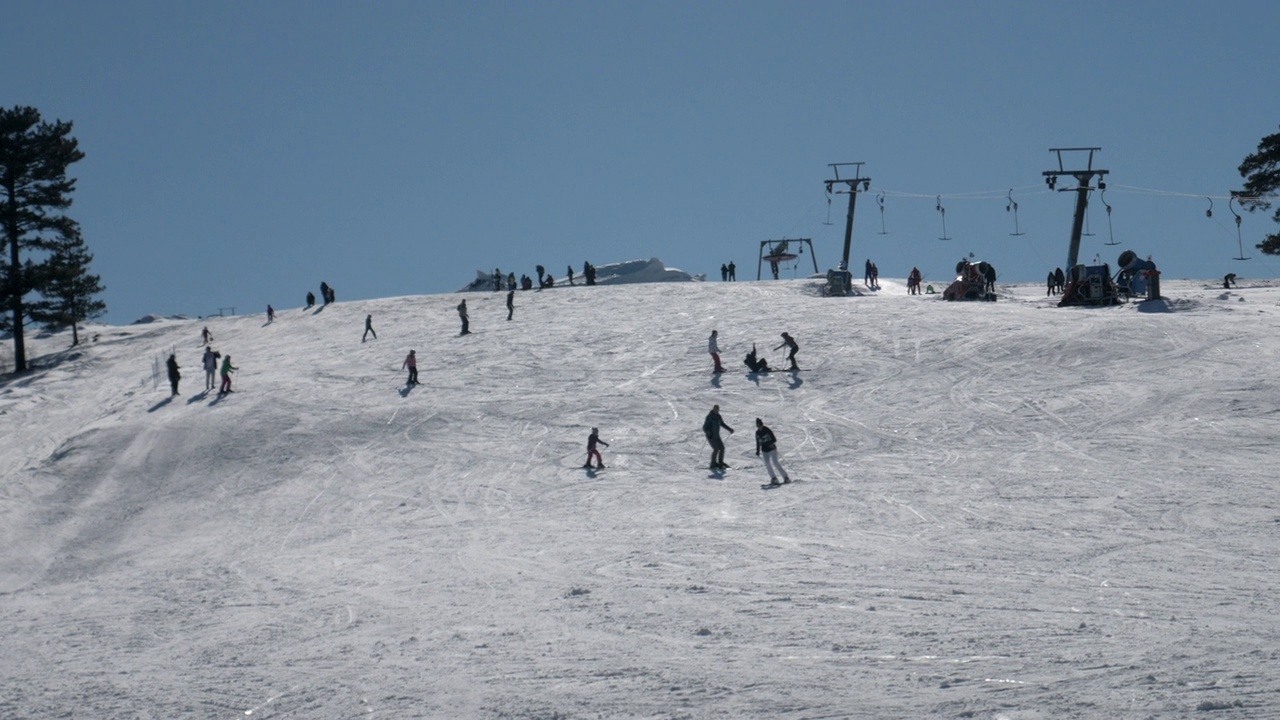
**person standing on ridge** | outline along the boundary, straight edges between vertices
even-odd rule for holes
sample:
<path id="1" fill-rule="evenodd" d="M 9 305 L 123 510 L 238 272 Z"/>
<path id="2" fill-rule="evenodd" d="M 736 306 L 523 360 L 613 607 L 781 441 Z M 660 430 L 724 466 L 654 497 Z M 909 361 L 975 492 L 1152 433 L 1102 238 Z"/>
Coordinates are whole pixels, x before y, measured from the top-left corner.
<path id="1" fill-rule="evenodd" d="M 770 428 L 763 424 L 762 419 L 756 418 L 756 455 L 760 456 L 763 451 L 764 462 L 769 475 L 771 485 L 779 485 L 778 475 L 782 476 L 782 483 L 791 483 L 787 472 L 782 467 L 778 459 L 776 448 L 776 438 Z"/>
<path id="2" fill-rule="evenodd" d="M 574 285 L 574 271 L 572 265 L 567 265 L 567 274 L 568 282 L 571 286 Z"/>
<path id="3" fill-rule="evenodd" d="M 313 292 L 308 291 L 306 297 L 306 308 L 304 309 L 309 309 L 315 305 L 315 296 Z"/>
<path id="4" fill-rule="evenodd" d="M 367 314 L 365 324 L 365 329 L 362 338 L 362 343 L 366 340 L 368 335 L 372 332 L 374 339 L 378 339 L 375 331 L 372 325 L 372 318 L 371 314 Z"/>
<path id="5" fill-rule="evenodd" d="M 231 373 L 239 369 L 231 364 L 231 355 L 224 356 L 221 368 L 221 382 L 219 394 L 225 394 L 233 392 L 231 389 Z"/>
<path id="6" fill-rule="evenodd" d="M 469 334 L 469 321 L 465 298 L 457 305 L 457 310 L 462 324 L 461 335 Z"/>
<path id="7" fill-rule="evenodd" d="M 789 347 L 789 353 L 786 359 L 790 364 L 789 371 L 798 371 L 799 369 L 795 359 L 795 356 L 798 351 L 798 345 L 794 339 L 786 332 L 782 332 L 780 336 L 784 339 L 782 344 L 774 348 L 775 351 L 784 347 Z"/>
<path id="8" fill-rule="evenodd" d="M 508 311 L 507 321 L 511 321 L 513 317 L 514 307 L 514 300 L 515 290 L 513 289 L 508 291 L 506 299 L 506 304 Z"/>
<path id="9" fill-rule="evenodd" d="M 720 271 L 722 278 L 722 282 L 728 281 L 728 268 L 726 264 L 722 263 Z"/>
<path id="10" fill-rule="evenodd" d="M 408 368 L 408 374 L 407 385 L 419 385 L 418 376 L 416 365 L 416 350 L 410 350 L 402 365 L 402 370 Z"/>
<path id="11" fill-rule="evenodd" d="M 720 429 L 723 428 L 731 434 L 735 431 L 722 420 L 717 403 L 705 418 L 703 426 L 704 434 L 712 449 L 711 461 L 709 469 L 714 470 L 725 469 L 729 467 L 724 461 L 725 446 L 720 436 Z"/>
<path id="12" fill-rule="evenodd" d="M 602 457 L 597 447 L 598 444 L 608 447 L 610 444 L 602 440 L 598 436 L 598 428 L 593 427 L 589 436 L 587 444 L 587 449 L 588 455 L 586 464 L 584 464 L 583 469 L 592 469 L 591 461 L 593 456 L 596 460 L 596 464 L 595 469 L 604 469 Z"/>
<path id="13" fill-rule="evenodd" d="M 731 260 L 728 265 L 728 281 L 736 281 L 736 267 L 735 263 Z"/>
<path id="14" fill-rule="evenodd" d="M 171 385 L 172 397 L 180 394 L 178 389 L 180 377 L 179 367 L 176 360 L 176 354 L 172 352 L 166 361 L 168 376 Z"/>
<path id="15" fill-rule="evenodd" d="M 205 392 L 214 389 L 214 380 L 218 366 L 218 360 L 222 354 L 212 350 L 210 346 L 206 346 L 206 350 L 202 357 L 202 365 L 206 374 L 206 379 Z"/>
<path id="16" fill-rule="evenodd" d="M 267 310 L 268 323 L 272 323 L 274 321 L 275 313 L 273 306 L 269 304 Z"/>
<path id="17" fill-rule="evenodd" d="M 708 342 L 708 351 L 714 362 L 714 366 L 713 373 L 722 373 L 724 370 L 721 364 L 717 338 L 718 334 L 718 330 L 713 330 L 710 335 Z"/>

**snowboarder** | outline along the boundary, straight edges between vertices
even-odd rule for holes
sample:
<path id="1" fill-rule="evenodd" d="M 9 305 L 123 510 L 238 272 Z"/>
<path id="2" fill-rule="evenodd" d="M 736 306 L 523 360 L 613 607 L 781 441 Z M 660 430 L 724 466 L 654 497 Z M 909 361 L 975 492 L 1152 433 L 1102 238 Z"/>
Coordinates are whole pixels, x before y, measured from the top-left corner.
<path id="1" fill-rule="evenodd" d="M 313 292 L 308 291 L 306 297 L 306 308 L 304 309 L 309 309 L 315 305 L 315 296 Z"/>
<path id="2" fill-rule="evenodd" d="M 800 370 L 799 369 L 795 359 L 795 356 L 798 351 L 798 345 L 794 339 L 786 331 L 780 334 L 783 339 L 783 343 L 775 348 L 775 351 L 784 347 L 789 347 L 789 353 L 786 359 L 790 364 L 789 370 L 794 371 Z"/>
<path id="3" fill-rule="evenodd" d="M 514 299 L 515 291 L 514 290 L 509 290 L 506 298 L 506 304 L 508 311 L 507 321 L 511 321 L 513 317 L 514 307 Z"/>
<path id="4" fill-rule="evenodd" d="M 202 331 L 202 343 L 207 345 L 212 342 L 213 337 L 206 325 Z"/>
<path id="5" fill-rule="evenodd" d="M 176 360 L 176 354 L 171 353 L 166 362 L 168 374 L 168 378 L 170 382 L 173 396 L 180 394 L 178 389 L 180 377 L 179 366 Z"/>
<path id="6" fill-rule="evenodd" d="M 725 447 L 720 435 L 720 429 L 723 428 L 731 434 L 735 431 L 722 420 L 717 403 L 704 419 L 703 432 L 712 449 L 711 459 L 709 469 L 714 470 L 729 468 L 724 462 Z"/>
<path id="7" fill-rule="evenodd" d="M 731 260 L 728 265 L 728 281 L 736 281 L 736 267 L 735 263 Z"/>
<path id="8" fill-rule="evenodd" d="M 420 384 L 417 378 L 418 377 L 416 365 L 416 350 L 410 350 L 402 365 L 402 370 L 408 368 L 408 374 L 407 385 L 416 385 Z"/>
<path id="9" fill-rule="evenodd" d="M 592 469 L 591 461 L 593 456 L 596 460 L 596 464 L 595 469 L 604 469 L 602 457 L 597 447 L 598 444 L 608 447 L 610 444 L 602 440 L 598 436 L 598 428 L 593 427 L 589 436 L 587 443 L 587 450 L 588 454 L 587 461 L 582 468 L 587 469 Z"/>
<path id="10" fill-rule="evenodd" d="M 214 389 L 214 380 L 218 365 L 218 359 L 222 356 L 219 352 L 211 350 L 211 346 L 206 346 L 206 350 L 202 357 L 202 364 L 206 374 L 206 381 L 205 390 L 208 391 Z"/>
<path id="11" fill-rule="evenodd" d="M 269 303 L 267 310 L 268 323 L 272 323 L 274 321 L 275 313 L 274 308 Z"/>
<path id="12" fill-rule="evenodd" d="M 469 334 L 469 321 L 465 298 L 457 305 L 457 310 L 462 324 L 461 335 Z"/>
<path id="13" fill-rule="evenodd" d="M 776 449 L 776 438 L 770 428 L 763 424 L 762 419 L 756 418 L 756 455 L 760 456 L 763 451 L 764 462 L 770 478 L 770 485 L 779 485 L 778 475 L 782 476 L 782 483 L 791 483 L 790 478 L 779 462 Z"/>
<path id="14" fill-rule="evenodd" d="M 372 332 L 374 339 L 378 339 L 375 331 L 372 325 L 372 318 L 371 314 L 367 314 L 365 324 L 365 329 L 362 338 L 362 343 L 366 340 L 368 335 Z"/>
<path id="15" fill-rule="evenodd" d="M 223 358 L 223 362 L 221 368 L 221 382 L 219 394 L 224 394 L 231 393 L 231 373 L 239 369 L 231 364 L 231 356 L 228 355 Z"/>
<path id="16" fill-rule="evenodd" d="M 721 364 L 717 340 L 718 330 L 713 330 L 710 335 L 708 342 L 708 351 L 714 362 L 713 373 L 722 373 L 724 370 Z"/>

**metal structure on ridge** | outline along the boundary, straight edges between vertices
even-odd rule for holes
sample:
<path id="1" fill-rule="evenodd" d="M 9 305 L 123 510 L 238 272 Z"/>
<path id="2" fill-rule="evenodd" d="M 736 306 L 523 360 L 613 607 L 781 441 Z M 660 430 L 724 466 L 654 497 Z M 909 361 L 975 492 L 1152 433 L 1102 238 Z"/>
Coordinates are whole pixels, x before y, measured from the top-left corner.
<path id="1" fill-rule="evenodd" d="M 861 175 L 862 162 L 830 163 L 835 177 L 824 182 L 828 195 L 835 193 L 847 193 L 849 197 L 841 265 L 842 270 L 848 271 L 857 194 L 870 188 L 871 179 Z M 854 166 L 854 178 L 841 178 L 839 167 Z M 835 184 L 842 184 L 846 186 L 847 190 L 833 191 Z"/>

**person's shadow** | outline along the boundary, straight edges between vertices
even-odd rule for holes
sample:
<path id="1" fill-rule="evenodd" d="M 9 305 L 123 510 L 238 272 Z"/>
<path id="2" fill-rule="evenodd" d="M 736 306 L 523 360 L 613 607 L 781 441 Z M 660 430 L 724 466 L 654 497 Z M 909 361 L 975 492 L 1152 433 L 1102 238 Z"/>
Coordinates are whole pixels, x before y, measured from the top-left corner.
<path id="1" fill-rule="evenodd" d="M 721 386 L 721 377 L 722 373 L 713 373 L 710 383 L 712 387 L 719 389 Z"/>
<path id="2" fill-rule="evenodd" d="M 148 413 L 152 413 L 170 404 L 175 396 L 172 395 L 157 403 L 148 410 Z"/>
<path id="3" fill-rule="evenodd" d="M 410 395 L 413 390 L 415 386 L 414 384 L 406 384 L 399 392 L 402 398 L 406 398 Z"/>
<path id="4" fill-rule="evenodd" d="M 789 372 L 791 377 L 789 384 L 789 388 L 794 390 L 799 388 L 803 383 L 798 370 L 793 370 Z"/>

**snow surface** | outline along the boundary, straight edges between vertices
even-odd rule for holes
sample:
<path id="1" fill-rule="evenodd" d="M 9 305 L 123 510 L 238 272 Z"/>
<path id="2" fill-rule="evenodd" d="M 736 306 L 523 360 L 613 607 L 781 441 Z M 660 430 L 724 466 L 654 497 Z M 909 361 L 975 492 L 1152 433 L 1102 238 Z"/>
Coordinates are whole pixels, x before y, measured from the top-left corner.
<path id="1" fill-rule="evenodd" d="M 0 717 L 7 718 L 1150 718 L 1280 717 L 1280 518 L 1275 479 L 1280 286 L 1223 289 L 1213 282 L 1164 280 L 1166 300 L 1107 308 L 1055 308 L 1039 286 L 1002 286 L 998 303 L 951 303 L 907 295 L 901 280 L 863 298 L 820 298 L 812 280 L 772 282 L 632 284 L 517 293 L 514 322 L 505 321 L 504 293 L 468 297 L 474 335 L 459 337 L 455 295 L 392 298 L 262 315 L 88 327 L 79 349 L 63 334 L 32 341 L 37 371 L 0 381 L 0 625 Z M 239 368 L 232 396 L 202 394 L 199 335 L 206 324 Z M 802 372 L 748 377 L 740 360 L 754 341 L 775 366 L 782 330 L 798 338 Z M 771 491 L 751 439 L 756 416 L 771 424 L 794 485 Z M 730 426 L 727 474 L 711 474 L 700 423 L 717 402 Z M 170 400 L 161 360 L 174 347 L 185 373 L 181 395 Z M 600 427 L 606 471 L 581 470 L 590 427 Z M 716 328 L 729 372 L 713 378 L 705 339 Z M 406 391 L 401 361 L 416 348 L 423 386 Z M 379 339 L 359 340 L 369 312 Z"/>

